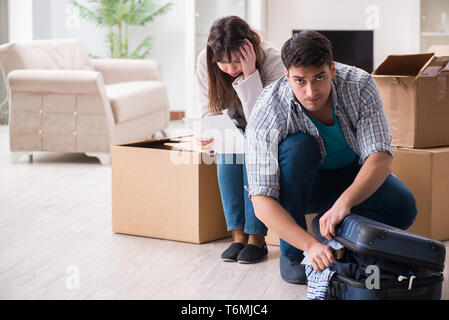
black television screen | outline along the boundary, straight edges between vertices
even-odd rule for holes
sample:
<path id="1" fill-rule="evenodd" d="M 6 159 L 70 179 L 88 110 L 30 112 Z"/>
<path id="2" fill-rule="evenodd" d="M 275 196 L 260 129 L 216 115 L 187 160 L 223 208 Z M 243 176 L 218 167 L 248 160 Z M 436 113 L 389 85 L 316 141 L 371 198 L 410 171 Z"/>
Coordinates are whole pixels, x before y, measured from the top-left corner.
<path id="1" fill-rule="evenodd" d="M 333 56 L 335 61 L 354 66 L 356 66 L 370 73 L 373 71 L 373 30 L 315 30 L 326 36 L 331 41 L 333 49 Z M 300 32 L 303 30 L 293 30 L 293 35 Z"/>

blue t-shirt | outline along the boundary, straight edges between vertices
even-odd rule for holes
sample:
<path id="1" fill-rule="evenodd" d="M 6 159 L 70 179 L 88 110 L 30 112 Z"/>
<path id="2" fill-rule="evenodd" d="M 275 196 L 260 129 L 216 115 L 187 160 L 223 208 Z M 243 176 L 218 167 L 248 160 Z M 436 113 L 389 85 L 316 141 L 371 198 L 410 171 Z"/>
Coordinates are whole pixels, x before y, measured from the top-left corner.
<path id="1" fill-rule="evenodd" d="M 304 109 L 307 115 L 317 128 L 321 137 L 323 138 L 326 151 L 326 156 L 320 166 L 320 170 L 342 168 L 350 165 L 354 160 L 355 162 L 357 156 L 355 152 L 351 149 L 343 135 L 337 118 L 336 118 L 333 105 L 332 106 L 332 112 L 334 123 L 333 125 L 329 126 L 315 119 Z"/>

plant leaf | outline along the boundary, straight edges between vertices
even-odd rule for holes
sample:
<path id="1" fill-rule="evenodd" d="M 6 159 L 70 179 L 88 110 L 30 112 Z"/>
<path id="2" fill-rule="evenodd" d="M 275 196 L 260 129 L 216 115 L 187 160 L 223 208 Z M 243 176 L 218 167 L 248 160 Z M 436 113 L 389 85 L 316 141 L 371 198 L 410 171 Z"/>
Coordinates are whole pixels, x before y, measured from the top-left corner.
<path id="1" fill-rule="evenodd" d="M 76 1 L 72 1 L 72 5 L 73 7 L 78 9 L 79 15 L 79 17 L 91 23 L 93 23 L 101 27 L 104 22 L 100 16 L 96 15 L 96 13 L 90 9 L 82 5 L 81 5 Z"/>
<path id="2" fill-rule="evenodd" d="M 173 3 L 168 3 L 158 8 L 158 0 L 89 0 L 89 7 L 81 5 L 78 1 L 71 1 L 71 4 L 78 9 L 80 18 L 90 23 L 93 23 L 100 27 L 108 27 L 108 32 L 106 40 L 110 50 L 110 56 L 113 58 L 144 58 L 148 56 L 152 48 L 150 36 L 146 37 L 131 54 L 127 54 L 128 42 L 128 34 L 127 36 L 128 25 L 143 26 L 147 23 L 154 20 L 156 17 L 165 13 L 173 6 Z"/>
<path id="3" fill-rule="evenodd" d="M 151 36 L 147 36 L 136 48 L 129 56 L 129 58 L 142 59 L 146 58 L 149 55 L 152 48 L 152 38 Z M 143 52 L 140 51 L 143 50 Z"/>
<path id="4" fill-rule="evenodd" d="M 138 22 L 138 25 L 143 26 L 147 23 L 154 20 L 156 17 L 165 13 L 172 7 L 173 3 L 169 3 L 158 9 Z"/>

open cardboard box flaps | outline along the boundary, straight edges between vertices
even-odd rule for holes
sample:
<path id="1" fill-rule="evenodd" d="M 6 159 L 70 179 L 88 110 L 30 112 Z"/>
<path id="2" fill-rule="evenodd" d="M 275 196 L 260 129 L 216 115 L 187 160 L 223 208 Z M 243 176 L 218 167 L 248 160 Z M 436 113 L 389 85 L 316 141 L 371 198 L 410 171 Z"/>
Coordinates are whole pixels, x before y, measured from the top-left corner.
<path id="1" fill-rule="evenodd" d="M 392 137 L 392 144 L 399 147 L 420 148 L 444 146 L 449 145 L 449 128 L 447 124 L 449 120 L 449 71 L 449 56 L 437 56 L 433 53 L 426 53 L 422 54 L 402 55 L 389 55 L 372 74 L 379 88 L 386 114 L 389 121 Z"/>

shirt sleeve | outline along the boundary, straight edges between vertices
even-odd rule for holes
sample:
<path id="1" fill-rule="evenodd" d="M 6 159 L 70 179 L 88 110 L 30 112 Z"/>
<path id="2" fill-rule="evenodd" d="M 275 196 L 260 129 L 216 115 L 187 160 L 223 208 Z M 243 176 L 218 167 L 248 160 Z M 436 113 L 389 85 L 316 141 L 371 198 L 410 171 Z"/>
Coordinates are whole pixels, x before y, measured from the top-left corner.
<path id="1" fill-rule="evenodd" d="M 256 101 L 263 89 L 263 87 L 259 72 L 256 68 L 256 71 L 249 77 L 244 79 L 242 75 L 235 79 L 232 85 L 235 91 L 241 102 L 243 111 L 245 116 L 245 119 L 249 120 L 254 105 Z"/>
<path id="2" fill-rule="evenodd" d="M 278 147 L 281 137 L 280 122 L 277 117 L 275 112 L 276 108 L 272 104 L 271 99 L 263 98 L 264 92 L 257 101 L 253 115 L 246 128 L 245 153 L 245 162 L 248 180 L 248 187 L 244 187 L 248 192 L 250 197 L 254 195 L 260 195 L 269 196 L 279 200 L 280 185 L 279 180 Z"/>
<path id="3" fill-rule="evenodd" d="M 393 151 L 391 145 L 392 138 L 387 117 L 384 110 L 382 100 L 377 85 L 372 77 L 370 75 L 361 90 L 360 100 L 361 104 L 361 112 L 359 120 L 357 123 L 357 138 L 360 148 L 362 161 L 364 162 L 369 155 L 378 152 L 387 152 L 393 155 Z"/>

